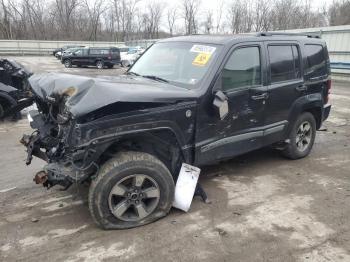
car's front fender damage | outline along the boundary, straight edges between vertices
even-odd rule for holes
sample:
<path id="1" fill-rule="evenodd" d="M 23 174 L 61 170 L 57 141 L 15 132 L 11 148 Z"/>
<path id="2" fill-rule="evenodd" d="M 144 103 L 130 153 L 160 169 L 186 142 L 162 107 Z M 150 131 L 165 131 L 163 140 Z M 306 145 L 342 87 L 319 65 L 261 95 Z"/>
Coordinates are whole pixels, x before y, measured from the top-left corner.
<path id="1" fill-rule="evenodd" d="M 93 98 L 86 99 L 91 88 L 104 88 L 98 84 L 96 80 L 84 81 L 88 86 L 80 85 L 76 79 L 71 83 L 65 83 L 63 87 L 61 81 L 56 80 L 56 85 L 60 87 L 59 92 L 52 92 L 55 88 L 49 83 L 45 83 L 45 79 L 35 79 L 34 84 L 41 81 L 50 86 L 50 93 L 41 86 L 40 93 L 35 99 L 39 109 L 30 111 L 28 118 L 31 126 L 35 131 L 30 135 L 24 135 L 20 142 L 27 147 L 27 166 L 31 163 L 33 156 L 37 157 L 47 162 L 43 169 L 36 174 L 34 181 L 49 188 L 55 185 L 61 185 L 66 189 L 74 183 L 81 183 L 89 180 L 98 174 L 99 168 L 109 157 L 122 150 L 137 150 L 155 154 L 167 164 L 169 169 L 173 171 L 180 167 L 181 161 L 192 162 L 192 150 L 196 102 L 191 99 L 180 99 L 175 102 L 169 101 L 149 101 L 145 99 L 140 102 L 132 101 L 132 102 L 116 100 L 110 104 L 103 104 L 99 107 L 94 104 L 93 109 L 85 112 L 79 111 L 79 115 L 74 115 L 69 109 L 75 107 L 75 112 L 81 109 L 76 106 L 79 102 L 85 108 L 90 108 L 85 103 L 94 103 Z M 83 87 L 83 92 L 79 92 L 79 87 Z"/>

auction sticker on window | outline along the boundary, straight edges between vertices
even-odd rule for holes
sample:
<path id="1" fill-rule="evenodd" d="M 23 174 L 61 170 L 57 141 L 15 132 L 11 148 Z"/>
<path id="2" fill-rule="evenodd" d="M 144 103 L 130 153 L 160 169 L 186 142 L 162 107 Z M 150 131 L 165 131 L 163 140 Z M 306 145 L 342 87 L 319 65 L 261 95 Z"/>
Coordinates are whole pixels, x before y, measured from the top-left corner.
<path id="1" fill-rule="evenodd" d="M 195 58 L 192 63 L 192 65 L 197 66 L 205 66 L 208 62 L 210 60 L 211 54 L 207 53 L 199 53 Z"/>
<path id="2" fill-rule="evenodd" d="M 213 54 L 215 52 L 216 48 L 216 47 L 209 46 L 203 45 L 193 45 L 190 51 L 193 52 L 200 53 Z"/>

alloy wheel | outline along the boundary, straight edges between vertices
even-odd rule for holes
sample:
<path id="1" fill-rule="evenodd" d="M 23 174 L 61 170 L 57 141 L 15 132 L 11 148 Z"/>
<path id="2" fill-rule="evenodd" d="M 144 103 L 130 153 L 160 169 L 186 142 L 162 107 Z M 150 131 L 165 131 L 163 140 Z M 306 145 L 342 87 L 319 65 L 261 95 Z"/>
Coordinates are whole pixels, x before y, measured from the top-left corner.
<path id="1" fill-rule="evenodd" d="M 304 152 L 309 146 L 311 141 L 312 135 L 312 128 L 310 123 L 306 121 L 302 123 L 301 124 L 298 128 L 296 135 L 296 145 L 299 151 Z"/>
<path id="2" fill-rule="evenodd" d="M 102 69 L 103 67 L 103 63 L 100 61 L 98 61 L 96 65 L 98 69 Z"/>
<path id="3" fill-rule="evenodd" d="M 159 187 L 156 181 L 149 176 L 144 174 L 134 174 L 124 178 L 115 184 L 110 192 L 108 202 L 109 200 L 109 207 L 112 214 L 117 218 L 124 221 L 137 221 L 142 219 L 146 217 L 154 211 L 158 204 L 160 197 L 160 192 Z"/>

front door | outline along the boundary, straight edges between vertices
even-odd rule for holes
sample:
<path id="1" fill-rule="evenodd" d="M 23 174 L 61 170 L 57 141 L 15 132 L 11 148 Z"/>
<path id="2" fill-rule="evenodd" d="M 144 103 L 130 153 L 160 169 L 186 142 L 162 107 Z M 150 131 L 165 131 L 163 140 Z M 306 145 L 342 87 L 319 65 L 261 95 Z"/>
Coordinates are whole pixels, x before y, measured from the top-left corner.
<path id="1" fill-rule="evenodd" d="M 225 63 L 221 71 L 218 81 L 220 90 L 227 96 L 228 102 L 228 113 L 224 119 L 220 119 L 218 115 L 207 109 L 213 107 L 212 103 L 214 95 L 201 105 L 198 114 L 198 121 L 196 137 L 196 151 L 195 164 L 200 165 L 207 164 L 218 160 L 235 156 L 252 150 L 261 147 L 263 138 L 264 113 L 266 101 L 268 99 L 267 88 L 264 84 L 265 58 L 263 46 L 259 43 L 251 43 L 253 44 L 235 46 L 227 58 Z"/>

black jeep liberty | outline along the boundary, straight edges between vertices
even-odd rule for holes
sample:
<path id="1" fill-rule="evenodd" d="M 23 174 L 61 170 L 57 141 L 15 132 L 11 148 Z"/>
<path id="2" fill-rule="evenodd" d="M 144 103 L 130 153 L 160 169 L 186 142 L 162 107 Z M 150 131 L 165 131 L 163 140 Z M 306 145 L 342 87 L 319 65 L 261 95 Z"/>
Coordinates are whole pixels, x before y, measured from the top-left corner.
<path id="1" fill-rule="evenodd" d="M 262 33 L 255 35 L 217 36 L 196 35 L 161 40 L 148 49 L 123 76 L 93 78 L 52 73 L 33 76 L 29 79 L 33 93 L 32 100 L 37 104 L 38 110 L 30 112 L 28 116 L 31 126 L 36 131 L 31 135 L 24 135 L 22 141 L 28 151 L 27 164 L 30 164 L 33 155 L 48 162 L 33 179 L 49 188 L 57 184 L 67 188 L 74 183 L 90 182 L 89 207 L 94 221 L 103 229 L 130 228 L 146 224 L 166 215 L 171 208 L 174 196 L 174 187 L 182 162 L 201 167 L 269 145 L 277 145 L 283 155 L 291 159 L 297 159 L 309 155 L 314 142 L 316 132 L 330 113 L 328 98 L 331 86 L 329 60 L 325 42 L 315 36 L 305 35 L 285 35 L 270 33 Z"/>

